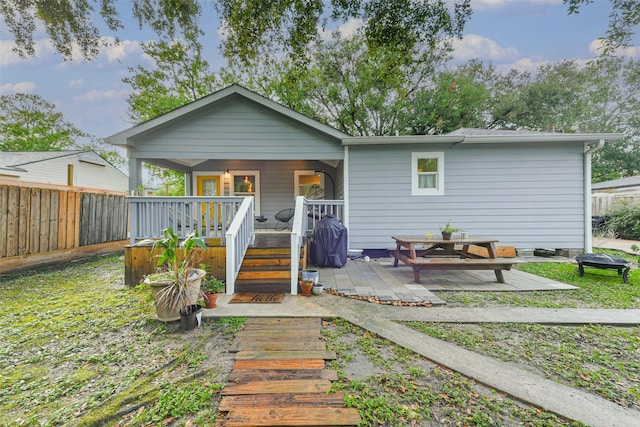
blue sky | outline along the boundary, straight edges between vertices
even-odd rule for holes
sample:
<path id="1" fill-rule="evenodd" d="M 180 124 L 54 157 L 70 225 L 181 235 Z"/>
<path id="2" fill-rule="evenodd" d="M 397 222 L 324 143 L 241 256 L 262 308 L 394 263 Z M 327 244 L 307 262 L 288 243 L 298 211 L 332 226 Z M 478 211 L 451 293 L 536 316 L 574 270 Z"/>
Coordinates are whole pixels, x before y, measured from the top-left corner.
<path id="1" fill-rule="evenodd" d="M 81 130 L 100 138 L 106 137 L 132 125 L 128 119 L 126 98 L 130 88 L 120 80 L 128 74 L 128 68 L 138 65 L 149 66 L 140 48 L 140 43 L 153 38 L 152 33 L 139 30 L 136 24 L 130 23 L 125 31 L 119 33 L 120 45 L 104 49 L 94 62 L 86 63 L 79 61 L 64 62 L 51 48 L 44 33 L 37 33 L 36 57 L 20 60 L 11 50 L 14 41 L 4 28 L 0 28 L 0 94 L 10 94 L 18 92 L 34 93 L 55 104 L 68 120 Z M 596 0 L 579 14 L 569 16 L 561 0 L 472 0 L 473 16 L 466 26 L 464 39 L 456 44 L 454 62 L 464 62 L 472 58 L 478 58 L 503 70 L 514 68 L 533 71 L 540 65 L 571 59 L 585 62 L 594 57 L 598 38 L 606 33 L 610 8 L 608 0 Z M 216 50 L 219 42 L 216 16 L 210 1 L 203 3 L 204 13 L 202 23 L 207 22 L 206 54 L 213 71 L 225 64 Z M 628 50 L 627 55 L 640 58 L 640 41 L 637 33 L 634 40 L 635 47 Z M 130 3 L 125 0 L 119 0 L 116 5 L 124 16 L 130 11 Z"/>

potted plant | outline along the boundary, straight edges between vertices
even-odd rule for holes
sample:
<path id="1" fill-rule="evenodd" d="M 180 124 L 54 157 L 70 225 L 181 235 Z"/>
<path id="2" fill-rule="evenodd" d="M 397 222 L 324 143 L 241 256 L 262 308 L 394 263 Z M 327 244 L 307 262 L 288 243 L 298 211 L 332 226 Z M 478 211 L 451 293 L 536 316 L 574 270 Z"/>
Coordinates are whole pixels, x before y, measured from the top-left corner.
<path id="1" fill-rule="evenodd" d="M 212 275 L 206 280 L 202 283 L 201 287 L 203 294 L 205 304 L 205 308 L 215 308 L 217 303 L 219 292 L 223 290 L 225 286 L 225 282 Z"/>
<path id="2" fill-rule="evenodd" d="M 300 281 L 301 294 L 304 296 L 310 296 L 312 292 L 313 284 L 314 286 L 314 282 L 315 281 L 311 280 L 304 279 Z"/>
<path id="3" fill-rule="evenodd" d="M 444 227 L 440 227 L 440 232 L 441 230 L 443 240 L 450 240 L 451 238 L 452 233 L 462 231 L 464 230 L 452 227 L 449 220 L 445 225 Z"/>
<path id="4" fill-rule="evenodd" d="M 197 303 L 201 298 L 200 283 L 206 272 L 197 268 L 196 249 L 200 248 L 207 249 L 204 239 L 195 232 L 190 234 L 183 240 L 170 228 L 165 228 L 163 232 L 163 238 L 153 243 L 152 251 L 160 250 L 155 256 L 159 272 L 146 276 L 144 280 L 151 288 L 158 319 L 162 321 L 172 321 L 180 319 L 184 316 L 195 318 L 200 307 Z M 192 329 L 193 322 L 187 320 L 188 329 Z"/>

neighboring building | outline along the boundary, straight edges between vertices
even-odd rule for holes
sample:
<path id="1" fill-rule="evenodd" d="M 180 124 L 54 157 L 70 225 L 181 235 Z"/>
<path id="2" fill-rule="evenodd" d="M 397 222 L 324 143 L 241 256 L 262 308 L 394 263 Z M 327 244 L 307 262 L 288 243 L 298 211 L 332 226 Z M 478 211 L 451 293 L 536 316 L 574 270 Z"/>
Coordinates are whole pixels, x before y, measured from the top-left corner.
<path id="1" fill-rule="evenodd" d="M 224 196 L 251 195 L 255 197 L 255 214 L 271 218 L 281 209 L 294 207 L 294 198 L 316 183 L 323 187 L 325 198 L 344 200 L 344 222 L 348 229 L 350 249 L 387 249 L 393 242 L 391 235 L 423 235 L 428 232 L 436 233 L 447 221 L 473 235 L 498 238 L 500 245 L 509 245 L 521 249 L 547 248 L 591 250 L 590 154 L 602 147 L 605 142 L 622 139 L 620 134 L 579 134 L 463 129 L 444 135 L 352 137 L 237 85 L 232 85 L 199 100 L 107 138 L 108 142 L 127 149 L 130 162 L 130 191 L 142 184 L 142 161 L 184 172 L 187 177 L 187 195 Z M 325 174 L 331 178 L 331 186 L 324 184 Z"/>
<path id="2" fill-rule="evenodd" d="M 28 182 L 72 186 L 113 191 L 128 192 L 129 178 L 121 171 L 105 160 L 94 151 L 71 150 L 38 152 L 31 151 L 11 152 L 0 152 L 0 178 L 7 180 L 16 180 Z"/>
<path id="3" fill-rule="evenodd" d="M 640 176 L 633 176 L 620 179 L 601 182 L 592 184 L 592 207 L 593 215 L 601 215 L 612 204 L 619 200 L 625 199 L 628 200 L 640 200 Z"/>

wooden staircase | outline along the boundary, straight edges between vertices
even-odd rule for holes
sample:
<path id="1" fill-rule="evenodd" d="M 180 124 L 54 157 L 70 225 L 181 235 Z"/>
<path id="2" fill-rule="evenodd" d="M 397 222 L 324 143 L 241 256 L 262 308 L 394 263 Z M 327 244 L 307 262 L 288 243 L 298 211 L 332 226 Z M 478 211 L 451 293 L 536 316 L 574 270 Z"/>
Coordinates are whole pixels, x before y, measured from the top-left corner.
<path id="1" fill-rule="evenodd" d="M 235 292 L 282 292 L 289 293 L 291 289 L 291 259 L 290 238 L 288 234 L 281 234 L 276 237 L 267 237 L 256 235 L 256 240 L 253 246 L 249 247 L 242 264 L 235 285 Z M 305 262 L 304 245 L 300 257 L 300 269 L 304 268 Z"/>

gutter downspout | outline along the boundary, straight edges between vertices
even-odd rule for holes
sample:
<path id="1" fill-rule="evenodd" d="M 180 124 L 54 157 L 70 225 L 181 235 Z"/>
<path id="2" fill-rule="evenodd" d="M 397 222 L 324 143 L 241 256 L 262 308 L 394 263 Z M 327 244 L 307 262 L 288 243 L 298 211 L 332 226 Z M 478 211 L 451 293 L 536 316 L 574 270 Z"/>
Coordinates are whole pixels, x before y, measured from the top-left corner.
<path id="1" fill-rule="evenodd" d="M 588 253 L 592 252 L 592 248 L 593 242 L 591 220 L 592 214 L 591 191 L 591 182 L 592 178 L 591 165 L 592 154 L 604 147 L 605 143 L 604 138 L 593 144 L 585 144 L 584 159 L 584 216 L 584 251 Z"/>
<path id="2" fill-rule="evenodd" d="M 344 209 L 344 225 L 349 231 L 350 221 L 350 211 L 349 207 L 350 199 L 350 193 L 349 188 L 350 184 L 349 161 L 349 147 L 345 145 L 344 150 L 343 177 L 343 189 Z M 350 231 L 347 234 L 347 248 L 350 248 Z"/>

